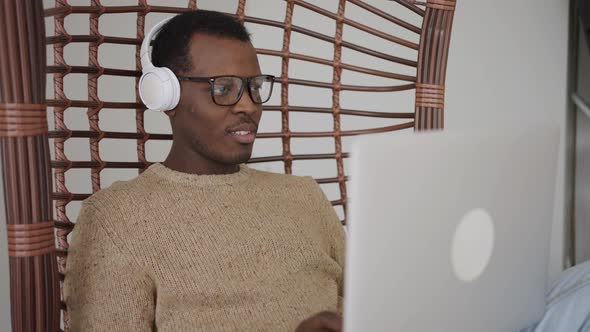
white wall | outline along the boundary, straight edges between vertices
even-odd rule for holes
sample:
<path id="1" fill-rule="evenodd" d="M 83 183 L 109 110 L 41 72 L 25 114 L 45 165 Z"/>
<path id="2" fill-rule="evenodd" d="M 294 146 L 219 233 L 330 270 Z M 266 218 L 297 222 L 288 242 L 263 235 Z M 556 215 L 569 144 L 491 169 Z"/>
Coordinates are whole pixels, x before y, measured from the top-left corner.
<path id="1" fill-rule="evenodd" d="M 458 0 L 452 37 L 447 78 L 446 130 L 459 130 L 463 128 L 501 129 L 509 123 L 527 125 L 532 118 L 562 124 L 565 118 L 566 93 L 568 0 Z M 413 110 L 413 96 L 411 92 L 390 94 L 342 93 L 342 107 L 393 112 Z M 552 244 L 551 277 L 561 270 L 564 253 L 563 246 L 563 169 L 565 150 L 560 155 L 560 178 Z M 104 77 L 99 80 L 99 96 L 112 101 L 134 101 L 134 79 Z M 134 47 L 104 44 L 100 49 L 100 63 L 106 67 L 134 69 Z M 100 31 L 106 35 L 135 37 L 135 14 L 119 14 L 102 16 Z M 118 130 L 135 131 L 135 111 L 120 111 L 104 109 L 101 113 L 100 123 L 103 130 Z M 381 41 L 349 27 L 344 30 L 344 38 L 382 51 L 412 57 L 416 53 Z M 285 2 L 276 0 L 247 0 L 247 14 L 283 21 Z M 124 142 L 104 140 L 100 145 L 104 160 L 136 160 L 135 141 Z M 289 91 L 291 99 L 298 105 L 331 106 L 330 90 L 316 91 L 293 86 Z M 290 74 L 294 77 L 331 82 L 332 77 L 331 67 L 307 64 L 291 60 Z M 294 34 L 292 51 L 332 59 L 332 45 Z M 314 115 L 305 118 L 293 114 L 290 122 L 294 131 L 332 130 L 331 116 Z M 293 24 L 305 24 L 314 30 L 334 35 L 334 22 L 297 7 Z M 280 49 L 282 38 L 281 30 L 249 25 L 256 47 Z M 314 161 L 294 164 L 296 174 L 327 177 L 336 175 L 334 161 Z M 320 153 L 333 152 L 333 141 L 329 139 L 293 139 L 293 153 Z M 405 38 L 412 39 L 414 35 L 393 28 L 382 20 L 365 14 L 349 3 L 346 12 L 352 18 L 388 31 L 400 31 Z M 344 51 L 343 61 L 408 74 L 408 68 L 369 60 L 355 52 Z M 90 192 L 88 171 L 70 170 L 65 182 L 71 192 Z M 87 99 L 86 83 L 84 75 L 69 75 L 64 83 L 71 99 Z M 90 160 L 87 140 L 68 140 L 68 157 L 73 160 Z M 65 57 L 69 64 L 87 65 L 87 44 L 67 46 Z M 71 109 L 66 112 L 66 121 L 69 127 L 76 129 L 88 129 L 85 109 Z M 72 35 L 88 33 L 88 15 L 69 16 L 65 25 Z M 169 124 L 162 114 L 147 113 L 146 128 L 151 132 L 169 132 Z M 342 80 L 346 83 L 383 85 L 392 81 L 371 78 L 361 74 L 345 73 Z M 198 0 L 200 8 L 234 11 L 238 1 Z M 255 155 L 280 153 L 280 140 L 259 140 L 256 144 Z M 342 117 L 343 130 L 365 128 L 376 124 L 374 119 Z M 168 143 L 151 142 L 148 146 L 148 160 L 164 160 L 169 147 Z M 133 177 L 137 171 L 105 170 L 102 177 L 103 188 L 118 179 Z M 266 113 L 261 124 L 262 131 L 274 131 L 280 128 L 279 113 Z M 280 60 L 261 57 L 263 71 L 280 75 Z M 368 2 L 396 13 L 403 9 L 387 0 L 373 0 Z M 338 1 L 314 0 L 314 4 L 335 11 Z M 145 26 L 150 27 L 166 15 L 150 13 Z M 331 200 L 338 197 L 337 185 L 323 186 Z M 119 1 L 103 0 L 104 5 L 135 4 L 134 0 Z M 272 171 L 283 171 L 280 163 L 257 166 Z M 72 203 L 67 212 L 74 219 L 80 204 Z M 151 4 L 183 4 L 187 2 L 158 0 Z M 409 21 L 418 24 L 418 18 L 414 14 L 404 15 Z M 276 104 L 280 93 L 277 89 L 271 103 Z M 53 63 L 52 50 L 48 49 L 48 63 Z M 46 30 L 53 32 L 53 26 L 49 19 Z M 50 78 L 47 86 L 52 96 Z M 113 52 L 124 56 L 107 56 Z M 85 4 L 87 0 L 70 1 Z M 345 147 L 351 140 L 345 139 Z"/>
<path id="2" fill-rule="evenodd" d="M 538 121 L 558 124 L 563 129 L 565 124 L 568 35 L 568 0 L 488 1 L 477 0 L 473 1 L 459 1 L 457 8 L 448 67 L 446 98 L 446 130 L 457 130 L 468 127 L 502 131 L 506 126 L 523 125 Z M 564 199 L 565 150 L 562 142 L 559 159 L 558 186 L 553 229 L 550 274 L 552 280 L 562 268 L 564 252 L 564 226 L 565 204 Z"/>

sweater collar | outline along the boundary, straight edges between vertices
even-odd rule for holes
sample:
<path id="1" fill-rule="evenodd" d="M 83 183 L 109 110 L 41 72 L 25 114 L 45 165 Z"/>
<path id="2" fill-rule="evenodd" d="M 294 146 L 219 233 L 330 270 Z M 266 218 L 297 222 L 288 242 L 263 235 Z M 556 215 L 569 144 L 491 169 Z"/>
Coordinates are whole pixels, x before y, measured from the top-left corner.
<path id="1" fill-rule="evenodd" d="M 237 172 L 228 174 L 214 175 L 203 175 L 180 172 L 167 167 L 161 163 L 157 162 L 147 168 L 146 172 L 150 172 L 162 178 L 175 182 L 197 186 L 217 186 L 230 185 L 244 181 L 249 177 L 251 170 L 246 164 L 240 164 Z"/>

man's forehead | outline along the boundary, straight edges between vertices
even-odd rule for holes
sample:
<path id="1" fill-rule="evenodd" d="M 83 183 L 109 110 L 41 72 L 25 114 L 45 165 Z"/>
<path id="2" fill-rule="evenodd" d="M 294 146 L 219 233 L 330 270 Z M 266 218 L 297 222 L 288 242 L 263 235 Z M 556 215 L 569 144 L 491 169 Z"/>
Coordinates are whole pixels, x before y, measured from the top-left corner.
<path id="1" fill-rule="evenodd" d="M 259 71 L 259 67 L 255 49 L 250 42 L 246 42 L 234 39 L 198 33 L 191 36 L 191 42 L 189 46 L 188 55 L 192 65 L 191 73 L 202 75 L 219 75 L 232 74 L 241 75 L 235 70 L 243 72 Z M 223 73 L 219 71 L 231 71 Z"/>

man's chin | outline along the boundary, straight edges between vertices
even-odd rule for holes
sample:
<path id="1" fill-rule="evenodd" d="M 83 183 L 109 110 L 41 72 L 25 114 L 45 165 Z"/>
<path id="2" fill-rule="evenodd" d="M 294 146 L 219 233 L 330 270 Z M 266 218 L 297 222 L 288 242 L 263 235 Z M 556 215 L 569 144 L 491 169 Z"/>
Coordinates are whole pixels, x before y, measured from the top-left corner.
<path id="1" fill-rule="evenodd" d="M 234 154 L 225 158 L 224 159 L 224 163 L 229 165 L 233 165 L 242 164 L 248 162 L 250 159 L 252 154 L 252 150 L 247 152 L 243 152 Z"/>

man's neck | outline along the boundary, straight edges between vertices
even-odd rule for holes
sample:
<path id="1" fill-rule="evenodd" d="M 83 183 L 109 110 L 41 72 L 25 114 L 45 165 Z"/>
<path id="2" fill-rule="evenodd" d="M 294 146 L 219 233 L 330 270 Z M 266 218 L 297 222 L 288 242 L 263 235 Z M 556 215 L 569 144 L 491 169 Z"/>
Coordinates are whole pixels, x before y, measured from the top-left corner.
<path id="1" fill-rule="evenodd" d="M 181 153 L 173 148 L 166 159 L 162 164 L 168 168 L 180 172 L 192 174 L 207 175 L 214 175 L 235 173 L 239 171 L 239 164 L 231 165 L 221 164 L 198 155 L 193 154 L 195 153 Z"/>

